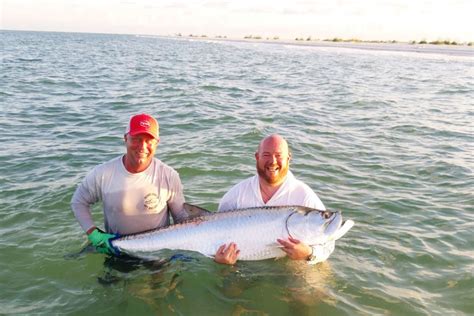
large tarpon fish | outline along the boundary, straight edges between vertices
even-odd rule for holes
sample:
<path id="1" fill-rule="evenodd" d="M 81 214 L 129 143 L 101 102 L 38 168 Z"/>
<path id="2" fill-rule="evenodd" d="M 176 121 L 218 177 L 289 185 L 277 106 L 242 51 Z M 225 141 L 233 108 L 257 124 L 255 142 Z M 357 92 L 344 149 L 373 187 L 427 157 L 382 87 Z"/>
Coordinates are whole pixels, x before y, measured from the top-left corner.
<path id="1" fill-rule="evenodd" d="M 235 242 L 240 250 L 239 260 L 259 260 L 282 257 L 286 255 L 280 248 L 277 238 L 286 238 L 290 236 L 310 245 L 324 245 L 343 236 L 355 223 L 351 220 L 343 221 L 340 212 L 325 211 L 299 206 L 258 207 L 222 212 L 210 212 L 195 206 L 187 204 L 184 206 L 190 215 L 191 219 L 182 223 L 146 232 L 119 237 L 111 241 L 111 245 L 121 253 L 141 258 L 160 258 L 159 251 L 165 249 L 195 251 L 212 258 L 221 244 Z"/>

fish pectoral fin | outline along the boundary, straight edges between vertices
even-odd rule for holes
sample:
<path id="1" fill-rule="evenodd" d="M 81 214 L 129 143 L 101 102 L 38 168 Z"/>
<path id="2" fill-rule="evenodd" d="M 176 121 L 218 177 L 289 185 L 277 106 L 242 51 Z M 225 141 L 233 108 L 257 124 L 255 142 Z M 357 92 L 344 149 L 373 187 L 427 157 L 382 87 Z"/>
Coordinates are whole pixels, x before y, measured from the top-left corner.
<path id="1" fill-rule="evenodd" d="M 189 217 L 189 219 L 191 219 L 202 216 L 204 216 L 214 213 L 198 206 L 192 205 L 193 204 L 184 203 L 184 208 L 187 213 L 188 213 Z"/>

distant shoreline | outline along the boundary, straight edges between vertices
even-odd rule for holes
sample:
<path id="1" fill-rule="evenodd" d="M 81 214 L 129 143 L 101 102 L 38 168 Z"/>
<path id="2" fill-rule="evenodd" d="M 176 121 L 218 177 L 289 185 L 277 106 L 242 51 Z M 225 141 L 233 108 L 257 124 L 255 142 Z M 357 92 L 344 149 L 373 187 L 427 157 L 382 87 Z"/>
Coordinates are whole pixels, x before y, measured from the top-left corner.
<path id="1" fill-rule="evenodd" d="M 212 42 L 226 42 L 267 44 L 315 47 L 341 48 L 366 50 L 383 51 L 413 52 L 418 53 L 443 54 L 461 56 L 474 57 L 474 47 L 466 45 L 438 45 L 426 43 L 427 44 L 415 44 L 404 42 L 356 42 L 340 41 L 336 42 L 317 40 L 306 41 L 306 40 L 269 39 L 239 38 L 229 38 L 217 37 L 213 38 L 209 37 L 201 37 L 195 36 L 191 37 L 187 36 L 160 36 L 158 37 L 188 40 L 192 40 Z"/>
<path id="2" fill-rule="evenodd" d="M 162 38 L 196 41 L 219 42 L 252 43 L 314 47 L 341 48 L 380 51 L 409 52 L 435 54 L 443 54 L 457 56 L 474 57 L 474 47 L 471 42 L 467 43 L 443 45 L 443 41 L 437 41 L 437 44 L 430 44 L 434 42 L 421 41 L 417 42 L 379 41 L 364 41 L 356 39 L 344 40 L 344 39 L 322 40 L 318 40 L 298 38 L 293 40 L 289 39 L 281 39 L 277 37 L 271 38 L 257 36 L 241 38 L 222 36 L 209 37 L 205 35 L 191 35 L 187 36 L 169 35 L 141 34 L 96 33 L 86 32 L 78 32 L 23 30 L 18 30 L 0 29 L 0 32 L 28 32 L 51 33 L 87 34 L 106 35 L 131 36 L 143 37 Z"/>
<path id="3" fill-rule="evenodd" d="M 268 37 L 264 37 L 256 35 L 248 35 L 241 38 L 222 36 L 218 35 L 213 37 L 210 37 L 206 35 L 195 35 L 191 34 L 187 36 L 184 36 L 180 33 L 173 35 L 173 37 L 180 37 L 218 39 L 243 40 L 272 41 L 280 41 L 305 43 L 312 42 L 340 43 L 367 44 L 400 44 L 423 45 L 427 44 L 436 45 L 459 46 L 474 46 L 474 42 L 459 42 L 447 40 L 442 40 L 428 41 L 424 39 L 419 41 L 412 40 L 407 42 L 394 40 L 362 40 L 357 38 L 353 38 L 347 39 L 342 38 L 314 39 L 310 36 L 306 37 L 297 37 L 292 40 L 287 38 L 280 39 L 280 36 Z"/>

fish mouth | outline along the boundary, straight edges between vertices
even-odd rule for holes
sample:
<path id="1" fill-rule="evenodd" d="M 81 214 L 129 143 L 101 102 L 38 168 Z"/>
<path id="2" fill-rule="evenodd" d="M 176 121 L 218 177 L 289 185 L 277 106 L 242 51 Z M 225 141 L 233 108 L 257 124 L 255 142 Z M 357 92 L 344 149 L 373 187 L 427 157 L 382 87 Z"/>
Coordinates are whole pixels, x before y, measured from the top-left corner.
<path id="1" fill-rule="evenodd" d="M 354 221 L 350 220 L 344 220 L 346 221 L 342 221 L 342 223 L 336 232 L 335 232 L 331 235 L 330 240 L 337 240 L 346 234 L 354 225 L 355 224 Z"/>

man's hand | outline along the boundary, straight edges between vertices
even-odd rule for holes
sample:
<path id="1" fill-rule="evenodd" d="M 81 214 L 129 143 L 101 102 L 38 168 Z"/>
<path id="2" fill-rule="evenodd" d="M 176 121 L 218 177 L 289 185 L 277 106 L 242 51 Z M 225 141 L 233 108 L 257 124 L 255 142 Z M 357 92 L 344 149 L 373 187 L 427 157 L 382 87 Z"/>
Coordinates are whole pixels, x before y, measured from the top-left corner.
<path id="1" fill-rule="evenodd" d="M 226 249 L 226 244 L 221 245 L 218 249 L 214 258 L 214 261 L 218 263 L 232 265 L 237 261 L 240 251 L 235 243 L 231 242 L 227 248 Z"/>
<path id="2" fill-rule="evenodd" d="M 290 259 L 297 260 L 308 260 L 312 252 L 312 248 L 309 246 L 303 243 L 299 240 L 288 236 L 288 240 L 278 239 L 276 240 L 284 247 L 280 248 L 287 254 Z"/>
<path id="3" fill-rule="evenodd" d="M 90 241 L 91 241 L 92 245 L 96 248 L 97 252 L 107 254 L 113 254 L 116 252 L 115 251 L 112 247 L 109 240 L 118 236 L 114 234 L 108 234 L 97 228 L 96 228 L 87 236 Z"/>

